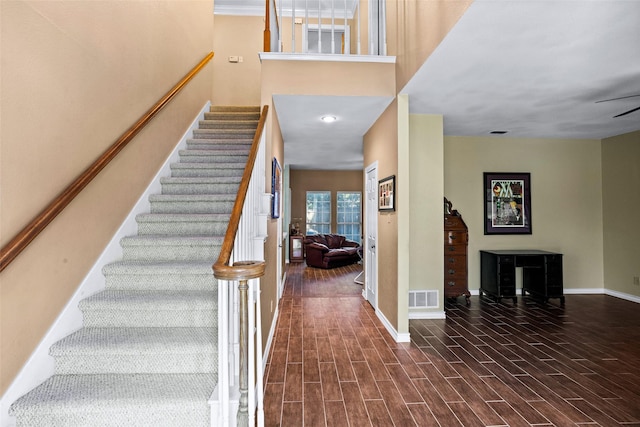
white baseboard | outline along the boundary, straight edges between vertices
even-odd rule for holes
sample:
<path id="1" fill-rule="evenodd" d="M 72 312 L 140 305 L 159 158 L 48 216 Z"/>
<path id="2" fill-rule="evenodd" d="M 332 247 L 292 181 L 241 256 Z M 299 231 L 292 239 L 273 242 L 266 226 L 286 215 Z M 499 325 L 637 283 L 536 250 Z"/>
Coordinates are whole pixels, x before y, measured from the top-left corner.
<path id="1" fill-rule="evenodd" d="M 640 297 L 635 295 L 630 294 L 607 289 L 605 288 L 564 288 L 563 291 L 564 295 L 580 295 L 603 294 L 619 298 L 636 303 L 640 303 Z M 479 290 L 470 290 L 471 295 L 479 295 Z M 519 296 L 521 295 L 521 288 L 516 288 L 516 295 Z"/>
<path id="2" fill-rule="evenodd" d="M 275 334 L 279 312 L 279 302 L 277 302 L 275 307 L 273 320 L 270 328 L 268 336 L 263 352 L 263 372 L 265 372 L 269 354 L 270 350 Z"/>
<path id="3" fill-rule="evenodd" d="M 396 342 L 410 342 L 410 337 L 409 333 L 398 333 L 397 331 L 380 310 L 376 308 L 375 312 L 377 316 L 381 321 L 387 330 L 391 335 Z"/>
<path id="4" fill-rule="evenodd" d="M 102 268 L 107 264 L 122 258 L 122 251 L 120 241 L 123 237 L 136 234 L 137 230 L 136 216 L 141 213 L 146 213 L 150 211 L 149 195 L 161 193 L 160 177 L 169 176 L 171 163 L 178 162 L 180 150 L 186 147 L 186 141 L 199 126 L 199 121 L 204 119 L 204 113 L 208 111 L 211 103 L 207 102 L 192 123 L 142 195 L 132 209 L 124 221 L 75 292 L 20 371 L 1 399 L 0 404 L 1 427 L 15 427 L 16 418 L 8 416 L 8 410 L 11 404 L 20 397 L 40 384 L 54 374 L 54 360 L 49 354 L 50 347 L 56 342 L 81 328 L 83 320 L 78 304 L 81 300 L 105 289 L 105 279 L 102 273 Z"/>
<path id="5" fill-rule="evenodd" d="M 563 289 L 563 293 L 566 295 L 575 294 L 573 295 L 586 294 L 605 294 L 606 290 L 603 288 L 573 288 L 569 289 Z"/>
<path id="6" fill-rule="evenodd" d="M 604 293 L 607 295 L 623 299 L 629 301 L 637 303 L 640 303 L 640 297 L 633 295 L 616 291 L 610 290 L 606 290 L 605 288 Z"/>

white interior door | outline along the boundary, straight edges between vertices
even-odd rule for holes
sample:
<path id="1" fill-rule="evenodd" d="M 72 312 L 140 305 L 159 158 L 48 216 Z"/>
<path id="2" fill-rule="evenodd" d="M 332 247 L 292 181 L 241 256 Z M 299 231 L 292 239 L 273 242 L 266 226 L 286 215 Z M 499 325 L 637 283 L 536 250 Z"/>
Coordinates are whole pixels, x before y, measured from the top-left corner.
<path id="1" fill-rule="evenodd" d="M 378 185 L 377 162 L 366 168 L 366 199 L 365 208 L 366 212 L 365 249 L 365 298 L 375 309 L 377 306 L 377 250 L 376 246 L 377 242 L 378 216 L 377 189 Z"/>

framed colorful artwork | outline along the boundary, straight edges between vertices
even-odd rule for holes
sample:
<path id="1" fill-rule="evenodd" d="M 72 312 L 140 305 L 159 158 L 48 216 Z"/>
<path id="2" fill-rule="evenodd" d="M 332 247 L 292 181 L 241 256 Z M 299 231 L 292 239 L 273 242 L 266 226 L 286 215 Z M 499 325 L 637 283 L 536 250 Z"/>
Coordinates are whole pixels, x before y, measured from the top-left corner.
<path id="1" fill-rule="evenodd" d="M 530 173 L 507 173 L 485 172 L 483 181 L 484 199 L 484 235 L 505 234 L 532 234 L 531 209 L 531 187 Z"/>

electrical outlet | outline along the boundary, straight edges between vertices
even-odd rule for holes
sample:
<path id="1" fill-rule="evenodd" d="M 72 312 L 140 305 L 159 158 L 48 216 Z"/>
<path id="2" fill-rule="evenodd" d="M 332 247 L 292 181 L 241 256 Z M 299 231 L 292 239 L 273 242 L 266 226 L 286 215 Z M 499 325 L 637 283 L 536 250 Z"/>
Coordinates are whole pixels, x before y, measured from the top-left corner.
<path id="1" fill-rule="evenodd" d="M 638 276 L 634 276 L 633 279 L 633 284 L 637 286 L 640 286 L 640 277 Z"/>

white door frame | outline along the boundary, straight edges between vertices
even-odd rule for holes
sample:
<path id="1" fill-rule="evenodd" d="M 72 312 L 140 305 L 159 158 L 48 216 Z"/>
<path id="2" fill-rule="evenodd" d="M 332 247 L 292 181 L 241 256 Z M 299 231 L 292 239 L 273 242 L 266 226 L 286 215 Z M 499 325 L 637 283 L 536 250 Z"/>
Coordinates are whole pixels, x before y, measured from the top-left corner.
<path id="1" fill-rule="evenodd" d="M 378 162 L 376 161 L 365 168 L 364 182 L 365 194 L 365 236 L 363 244 L 365 249 L 363 253 L 365 257 L 365 276 L 363 292 L 363 296 L 377 311 L 378 281 L 378 252 L 376 247 L 378 235 L 377 185 L 378 179 Z M 371 247 L 370 236 L 374 237 L 373 247 Z M 371 180 L 368 176 L 372 173 Z"/>

